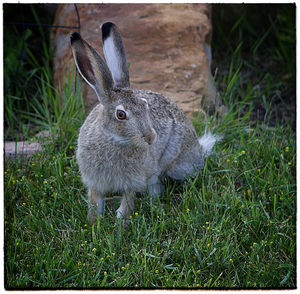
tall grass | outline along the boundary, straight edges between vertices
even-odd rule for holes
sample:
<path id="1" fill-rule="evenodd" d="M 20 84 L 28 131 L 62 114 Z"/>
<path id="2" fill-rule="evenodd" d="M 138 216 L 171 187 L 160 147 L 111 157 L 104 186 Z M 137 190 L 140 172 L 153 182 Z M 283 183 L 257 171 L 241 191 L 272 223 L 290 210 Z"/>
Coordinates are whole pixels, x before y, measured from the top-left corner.
<path id="1" fill-rule="evenodd" d="M 45 101 L 46 98 L 51 99 L 51 95 L 58 97 L 54 89 L 48 86 L 53 85 L 52 68 L 51 63 L 53 55 L 50 44 L 51 44 L 50 33 L 38 27 L 29 27 L 18 25 L 19 26 L 4 24 L 4 109 L 5 139 L 11 140 L 18 139 L 27 138 L 45 127 L 45 121 L 49 121 L 49 116 L 41 115 L 41 110 L 46 112 L 45 107 L 52 110 L 51 100 Z M 36 9 L 38 9 L 38 5 L 21 5 L 3 4 L 4 16 L 4 21 L 19 21 L 25 23 L 40 23 Z M 51 23 L 51 19 L 44 16 L 44 21 Z M 43 93 L 47 88 L 48 93 L 44 98 Z M 42 88 L 46 82 L 48 85 Z M 42 110 L 41 103 L 44 105 Z"/>
<path id="2" fill-rule="evenodd" d="M 254 110 L 251 114 L 251 120 L 259 120 L 275 126 L 277 122 L 291 124 L 295 130 L 295 104 L 296 90 L 295 86 L 296 74 L 296 47 L 295 4 L 281 5 L 248 5 L 239 4 L 235 5 L 215 5 L 213 9 L 214 24 L 213 43 L 214 54 L 213 65 L 213 72 L 217 72 L 216 79 L 221 93 L 225 93 L 223 99 L 231 106 L 233 101 L 227 101 L 228 97 L 226 91 L 230 90 L 233 81 L 231 77 L 233 72 L 240 81 L 238 85 L 239 93 L 236 97 L 238 100 L 245 99 L 245 103 L 250 100 L 253 104 Z M 227 56 L 234 56 L 233 60 Z"/>
<path id="3" fill-rule="evenodd" d="M 21 158 L 5 162 L 4 185 L 5 289 L 34 289 L 173 288 L 185 289 L 248 288 L 296 288 L 296 146 L 295 133 L 289 119 L 283 120 L 276 109 L 283 106 L 274 98 L 275 94 L 283 99 L 285 89 L 290 87 L 287 82 L 282 80 L 279 71 L 261 72 L 255 56 L 245 58 L 243 36 L 240 32 L 235 43 L 230 43 L 233 52 L 227 54 L 226 62 L 221 62 L 216 78 L 222 99 L 228 107 L 228 113 L 222 117 L 211 116 L 206 123 L 195 119 L 194 123 L 199 136 L 207 126 L 214 132 L 225 136 L 216 146 L 214 152 L 196 178 L 180 183 L 173 181 L 166 182 L 166 191 L 157 202 L 151 202 L 149 198 L 138 194 L 130 223 L 125 229 L 115 215 L 119 200 L 111 197 L 105 201 L 105 213 L 92 226 L 86 220 L 87 208 L 86 191 L 81 181 L 75 157 L 76 141 L 78 130 L 85 116 L 82 98 L 78 90 L 75 95 L 70 87 L 65 89 L 63 100 L 53 87 L 48 69 L 40 78 L 35 91 L 44 98 L 31 104 L 32 109 L 25 117 L 37 126 L 52 130 L 53 138 L 45 144 L 45 151 L 35 154 L 30 161 Z M 257 53 L 265 47 L 264 39 L 256 43 Z M 241 17 L 231 30 L 235 31 L 246 19 Z M 263 105 L 263 116 L 259 111 L 258 102 Z M 259 78 L 253 78 L 258 72 Z"/>

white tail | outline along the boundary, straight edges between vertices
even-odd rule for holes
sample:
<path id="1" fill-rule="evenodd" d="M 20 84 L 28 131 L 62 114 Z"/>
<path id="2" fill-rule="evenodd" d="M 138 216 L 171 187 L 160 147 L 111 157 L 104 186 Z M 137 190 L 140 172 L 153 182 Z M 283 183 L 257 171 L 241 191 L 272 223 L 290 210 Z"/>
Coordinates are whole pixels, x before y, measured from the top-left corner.
<path id="1" fill-rule="evenodd" d="M 209 133 L 205 133 L 202 137 L 198 138 L 198 141 L 199 143 L 202 147 L 205 154 L 205 155 L 209 155 L 210 154 L 212 149 L 217 141 L 221 140 L 221 138 L 220 136 Z"/>

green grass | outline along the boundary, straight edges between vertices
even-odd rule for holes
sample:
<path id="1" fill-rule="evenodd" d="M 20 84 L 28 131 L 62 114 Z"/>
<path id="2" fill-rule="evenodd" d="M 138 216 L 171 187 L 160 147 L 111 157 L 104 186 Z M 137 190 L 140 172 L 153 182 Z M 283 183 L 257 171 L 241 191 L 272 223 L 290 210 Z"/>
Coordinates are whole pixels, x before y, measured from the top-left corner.
<path id="1" fill-rule="evenodd" d="M 183 184 L 171 182 L 167 184 L 167 190 L 158 203 L 153 203 L 147 198 L 138 196 L 131 224 L 124 230 L 115 217 L 118 201 L 107 201 L 105 215 L 92 226 L 86 220 L 87 206 L 84 187 L 81 182 L 74 156 L 75 146 L 66 144 L 58 147 L 53 141 L 44 153 L 38 154 L 29 162 L 7 163 L 5 174 L 5 207 L 6 287 L 37 288 L 158 287 L 219 287 L 223 288 L 240 287 L 284 288 L 295 287 L 295 206 L 296 202 L 295 171 L 295 142 L 293 134 L 288 128 L 280 127 L 275 129 L 262 126 L 248 132 L 239 122 L 233 122 L 235 130 L 216 147 L 216 151 L 197 178 Z"/>
<path id="2" fill-rule="evenodd" d="M 82 98 L 79 92 L 73 94 L 70 81 L 62 99 L 52 86 L 51 71 L 45 70 L 36 89 L 41 99 L 32 104 L 35 109 L 28 114 L 34 125 L 51 130 L 51 140 L 45 143 L 45 150 L 29 160 L 22 159 L 6 160 L 4 168 L 4 197 L 5 285 L 6 289 L 136 288 L 296 288 L 296 138 L 291 117 L 282 116 L 280 109 L 287 109 L 284 103 L 285 91 L 292 86 L 282 79 L 279 71 L 262 72 L 258 60 L 263 60 L 270 51 L 254 58 L 245 57 L 245 47 L 239 45 L 243 39 L 237 39 L 232 53 L 227 52 L 227 61 L 221 64 L 216 79 L 223 100 L 229 109 L 224 117 L 211 116 L 207 122 L 195 120 L 195 127 L 200 136 L 206 126 L 215 133 L 224 134 L 224 139 L 216 145 L 213 153 L 197 177 L 184 183 L 167 181 L 167 190 L 155 204 L 147 197 L 140 195 L 136 198 L 132 221 L 125 229 L 114 213 L 120 202 L 116 199 L 106 200 L 105 214 L 92 226 L 86 221 L 87 209 L 86 190 L 81 181 L 75 157 L 77 134 L 85 116 Z M 240 25 L 246 20 L 241 18 Z"/>

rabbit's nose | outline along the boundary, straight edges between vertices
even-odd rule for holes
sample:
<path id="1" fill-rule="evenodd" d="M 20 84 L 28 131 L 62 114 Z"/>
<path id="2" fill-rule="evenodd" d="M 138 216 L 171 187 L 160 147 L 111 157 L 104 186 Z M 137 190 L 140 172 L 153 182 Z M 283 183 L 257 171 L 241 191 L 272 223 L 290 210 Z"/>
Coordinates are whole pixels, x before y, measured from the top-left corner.
<path id="1" fill-rule="evenodd" d="M 153 143 L 156 138 L 156 133 L 154 129 L 151 129 L 150 131 L 143 135 L 143 139 L 146 140 L 144 141 L 150 145 Z"/>

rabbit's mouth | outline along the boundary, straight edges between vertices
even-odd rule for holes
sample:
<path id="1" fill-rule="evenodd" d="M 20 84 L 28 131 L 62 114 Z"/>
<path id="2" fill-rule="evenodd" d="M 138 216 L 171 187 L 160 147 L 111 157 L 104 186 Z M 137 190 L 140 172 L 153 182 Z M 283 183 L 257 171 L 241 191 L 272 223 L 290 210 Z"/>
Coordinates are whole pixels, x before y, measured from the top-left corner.
<path id="1" fill-rule="evenodd" d="M 139 147 L 146 148 L 153 143 L 156 137 L 156 134 L 154 133 L 150 134 L 142 135 L 136 135 L 132 137 L 131 136 L 131 141 L 134 146 Z"/>

